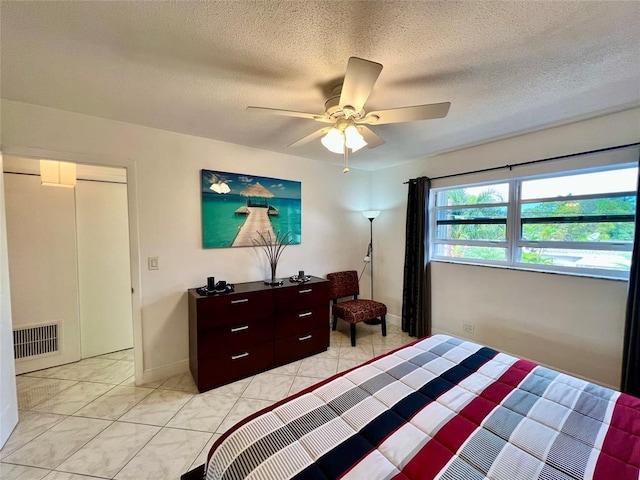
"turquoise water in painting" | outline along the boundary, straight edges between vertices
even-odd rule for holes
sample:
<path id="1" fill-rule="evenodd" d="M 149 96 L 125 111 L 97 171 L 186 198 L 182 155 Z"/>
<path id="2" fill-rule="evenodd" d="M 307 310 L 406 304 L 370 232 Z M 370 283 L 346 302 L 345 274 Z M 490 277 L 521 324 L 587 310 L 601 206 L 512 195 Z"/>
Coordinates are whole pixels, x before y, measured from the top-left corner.
<path id="1" fill-rule="evenodd" d="M 203 248 L 225 248 L 231 246 L 238 231 L 246 219 L 246 215 L 235 215 L 235 211 L 239 208 L 246 205 L 246 198 L 236 194 L 230 194 L 222 195 L 214 193 L 202 192 L 202 210 Z M 279 210 L 279 216 L 269 216 L 273 226 L 274 232 L 283 234 L 289 231 L 294 244 L 301 244 L 301 199 L 271 198 L 268 203 Z"/>

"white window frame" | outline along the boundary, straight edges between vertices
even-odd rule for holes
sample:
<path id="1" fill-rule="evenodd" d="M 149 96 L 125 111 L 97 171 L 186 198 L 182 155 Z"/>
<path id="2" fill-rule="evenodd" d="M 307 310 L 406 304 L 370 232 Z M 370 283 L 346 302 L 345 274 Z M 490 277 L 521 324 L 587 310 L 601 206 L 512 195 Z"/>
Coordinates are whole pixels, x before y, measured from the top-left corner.
<path id="1" fill-rule="evenodd" d="M 616 279 L 627 279 L 630 272 L 603 268 L 574 267 L 528 263 L 519 261 L 520 248 L 528 247 L 567 249 L 615 251 L 632 252 L 634 242 L 574 242 L 552 241 L 530 241 L 520 239 L 521 205 L 529 203 L 538 203 L 548 201 L 562 201 L 564 197 L 542 198 L 522 200 L 520 194 L 522 182 L 547 178 L 554 178 L 637 167 L 636 163 L 624 163 L 593 168 L 515 177 L 505 179 L 452 185 L 431 189 L 429 203 L 429 226 L 430 260 L 451 263 L 494 266 L 514 269 Z M 438 211 L 452 209 L 477 208 L 483 207 L 507 207 L 505 241 L 455 240 L 437 239 L 437 223 Z M 445 206 L 437 206 L 436 201 L 438 193 L 454 189 L 478 187 L 488 187 L 499 184 L 509 184 L 509 195 L 508 202 L 485 204 Z M 500 247 L 506 249 L 504 261 L 500 260 L 474 259 L 439 255 L 435 253 L 437 245 L 461 245 L 485 247 Z M 572 200 L 583 200 L 603 198 L 614 196 L 636 196 L 636 191 L 580 195 L 571 196 Z"/>
<path id="2" fill-rule="evenodd" d="M 431 258 L 440 260 L 453 261 L 457 263 L 480 263 L 488 265 L 505 265 L 510 259 L 510 254 L 509 243 L 510 239 L 509 218 L 510 204 L 511 198 L 506 202 L 479 204 L 444 206 L 435 206 L 438 191 L 443 191 L 460 188 L 469 187 L 485 186 L 509 184 L 511 180 L 501 180 L 495 181 L 461 185 L 442 188 L 431 189 L 430 208 L 430 239 L 432 247 L 429 251 L 434 253 L 436 244 L 451 245 L 465 245 L 483 247 L 497 247 L 506 249 L 506 261 L 478 259 L 479 262 L 474 261 L 477 259 L 461 259 L 457 257 L 439 256 L 432 255 Z M 508 212 L 505 230 L 505 241 L 462 240 L 445 240 L 437 239 L 437 215 L 436 210 L 457 210 L 467 208 L 482 208 L 485 207 L 506 207 Z M 510 186 L 510 195 L 512 190 Z"/>

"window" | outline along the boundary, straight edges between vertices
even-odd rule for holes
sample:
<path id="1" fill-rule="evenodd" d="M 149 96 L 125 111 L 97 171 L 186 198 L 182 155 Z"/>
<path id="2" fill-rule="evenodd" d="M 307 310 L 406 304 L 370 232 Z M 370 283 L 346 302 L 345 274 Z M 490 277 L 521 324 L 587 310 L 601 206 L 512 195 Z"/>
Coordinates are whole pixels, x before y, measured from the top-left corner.
<path id="1" fill-rule="evenodd" d="M 431 242 L 431 257 L 435 260 L 510 266 L 518 268 L 621 278 L 626 278 L 630 267 L 635 221 L 637 166 L 622 165 L 596 171 L 517 178 L 501 182 L 432 189 Z"/>

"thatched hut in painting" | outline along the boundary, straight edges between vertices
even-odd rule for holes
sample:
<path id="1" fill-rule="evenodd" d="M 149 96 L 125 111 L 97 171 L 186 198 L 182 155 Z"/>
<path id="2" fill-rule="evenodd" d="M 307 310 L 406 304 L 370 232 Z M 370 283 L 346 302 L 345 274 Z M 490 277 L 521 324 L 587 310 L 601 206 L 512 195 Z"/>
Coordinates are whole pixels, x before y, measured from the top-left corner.
<path id="1" fill-rule="evenodd" d="M 268 215 L 278 215 L 279 213 L 275 207 L 269 205 L 268 199 L 274 197 L 274 194 L 267 189 L 258 182 L 254 183 L 240 192 L 240 196 L 247 197 L 247 203 L 246 207 L 241 207 L 236 210 L 235 214 L 248 214 L 249 212 L 248 208 L 251 207 L 268 208 Z"/>

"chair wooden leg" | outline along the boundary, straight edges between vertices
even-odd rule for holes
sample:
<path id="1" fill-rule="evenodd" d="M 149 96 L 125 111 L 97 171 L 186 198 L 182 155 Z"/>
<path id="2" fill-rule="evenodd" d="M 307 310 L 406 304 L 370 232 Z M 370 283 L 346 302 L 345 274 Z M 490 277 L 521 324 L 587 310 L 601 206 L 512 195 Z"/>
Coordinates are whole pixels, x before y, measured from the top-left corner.
<path id="1" fill-rule="evenodd" d="M 332 330 L 335 331 L 337 327 L 337 322 L 338 318 L 337 315 L 334 315 L 333 318 Z"/>
<path id="2" fill-rule="evenodd" d="M 351 345 L 353 347 L 355 347 L 356 343 L 356 325 L 353 323 L 350 324 Z"/>
<path id="3" fill-rule="evenodd" d="M 382 315 L 381 318 L 381 324 L 382 332 L 382 336 L 386 336 L 387 335 L 386 326 L 386 315 Z"/>

